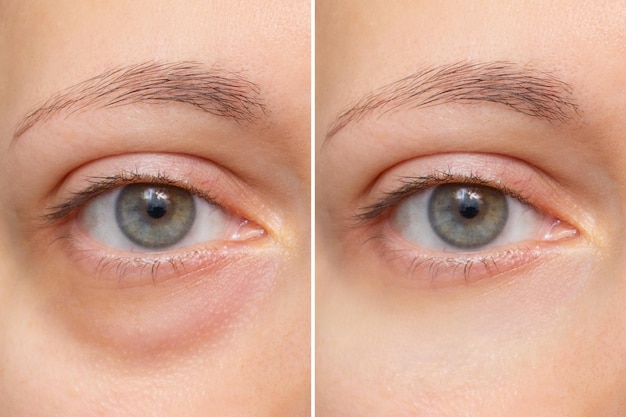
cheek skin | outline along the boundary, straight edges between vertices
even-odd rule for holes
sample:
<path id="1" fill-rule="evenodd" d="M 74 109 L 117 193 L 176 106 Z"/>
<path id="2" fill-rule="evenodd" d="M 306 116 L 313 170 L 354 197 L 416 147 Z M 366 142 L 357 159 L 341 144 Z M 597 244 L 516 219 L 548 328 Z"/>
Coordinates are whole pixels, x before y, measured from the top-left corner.
<path id="1" fill-rule="evenodd" d="M 319 387 L 333 386 L 332 395 L 321 389 L 318 398 L 318 410 L 326 415 L 343 415 L 345 404 L 358 405 L 350 410 L 350 415 L 492 415 L 502 415 L 515 409 L 526 410 L 533 404 L 542 415 L 547 407 L 553 407 L 547 415 L 577 415 L 578 399 L 592 399 L 588 404 L 601 403 L 615 386 L 588 392 L 590 380 L 608 380 L 605 370 L 616 355 L 606 347 L 617 345 L 609 339 L 620 338 L 621 332 L 607 332 L 605 316 L 616 306 L 604 305 L 599 309 L 595 304 L 605 299 L 596 280 L 590 250 L 571 250 L 558 261 L 551 261 L 532 271 L 486 289 L 476 290 L 470 286 L 459 291 L 429 292 L 392 288 L 370 283 L 378 279 L 367 267 L 343 273 L 343 278 L 324 277 L 324 268 L 319 268 L 318 299 L 324 299 L 326 303 L 318 305 L 318 362 L 317 383 Z M 566 408 L 570 413 L 558 414 Z M 359 278 L 347 281 L 346 276 Z"/>
<path id="2" fill-rule="evenodd" d="M 179 354 L 199 344 L 218 348 L 241 327 L 272 291 L 280 262 L 280 253 L 273 249 L 253 249 L 251 253 L 231 253 L 219 268 L 206 268 L 156 283 L 147 282 L 140 286 L 123 288 L 112 285 L 97 287 L 98 276 L 91 273 L 81 274 L 61 263 L 56 270 L 50 267 L 45 276 L 41 275 L 37 278 L 44 286 L 47 280 L 58 279 L 57 283 L 48 283 L 52 295 L 42 302 L 45 321 L 54 320 L 55 324 L 72 334 L 74 338 L 88 345 L 114 352 L 123 359 L 132 360 L 134 364 L 145 362 L 149 364 L 155 357 L 166 357 Z"/>
<path id="3" fill-rule="evenodd" d="M 47 315 L 38 308 L 41 301 L 25 284 L 20 291 L 14 291 L 4 306 L 16 313 L 4 329 L 10 337 L 8 346 L 0 345 L 0 351 L 5 351 L 3 369 L 12 377 L 0 391 L 0 403 L 4 404 L 3 415 L 46 415 L 84 416 L 87 409 L 92 416 L 167 416 L 171 415 L 200 416 L 309 416 L 306 406 L 310 392 L 308 369 L 308 325 L 309 295 L 302 284 L 308 276 L 304 257 L 296 257 L 282 266 L 271 294 L 253 317 L 257 324 L 244 328 L 218 351 L 196 343 L 196 348 L 179 355 L 179 360 L 161 360 L 153 355 L 145 359 L 119 360 L 119 351 L 108 354 L 76 340 L 75 331 L 62 323 L 56 323 L 46 319 L 55 312 L 49 310 Z"/>

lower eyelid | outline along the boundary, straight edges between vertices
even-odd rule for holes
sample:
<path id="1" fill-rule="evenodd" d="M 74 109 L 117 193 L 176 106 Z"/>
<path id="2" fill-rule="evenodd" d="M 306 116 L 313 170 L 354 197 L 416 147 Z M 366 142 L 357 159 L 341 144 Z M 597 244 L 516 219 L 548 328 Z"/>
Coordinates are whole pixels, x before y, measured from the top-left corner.
<path id="1" fill-rule="evenodd" d="M 69 256 L 68 260 L 74 264 L 74 269 L 82 272 L 83 276 L 89 278 L 82 281 L 84 286 L 128 288 L 162 283 L 171 279 L 180 280 L 187 276 L 196 275 L 211 275 L 243 258 L 254 255 L 260 257 L 259 249 L 251 245 L 243 245 L 235 243 L 220 242 L 214 245 L 208 244 L 191 248 L 184 248 L 163 253 L 136 253 L 134 257 L 132 253 L 114 250 L 96 244 L 87 237 L 74 225 L 74 229 L 52 242 Z"/>
<path id="2" fill-rule="evenodd" d="M 67 256 L 61 264 L 57 261 L 50 263 L 59 271 L 50 282 L 59 293 L 58 312 L 76 333 L 76 337 L 98 346 L 113 347 L 124 356 L 144 360 L 156 352 L 172 352 L 193 347 L 197 343 L 217 342 L 246 320 L 252 318 L 261 301 L 271 293 L 281 261 L 280 252 L 276 246 L 258 242 L 242 245 L 206 247 L 159 257 L 134 258 L 99 250 L 88 245 L 87 241 L 65 236 L 44 247 L 44 256 L 57 257 L 60 250 Z"/>
<path id="3" fill-rule="evenodd" d="M 412 249 L 403 245 L 399 245 L 387 236 L 379 235 L 367 240 L 366 244 L 373 245 L 375 250 L 382 254 L 382 260 L 389 265 L 396 271 L 393 277 L 394 284 L 403 283 L 411 287 L 426 288 L 441 288 L 472 284 L 487 279 L 493 280 L 500 276 L 527 271 L 532 269 L 551 259 L 558 257 L 562 252 L 560 248 L 548 243 L 525 244 L 512 247 L 472 254 L 444 253 L 437 253 Z"/>
<path id="4" fill-rule="evenodd" d="M 577 230 L 564 223 L 560 227 L 558 223 L 550 229 L 554 233 L 544 240 L 516 242 L 498 247 L 485 248 L 471 252 L 455 252 L 435 251 L 420 247 L 406 240 L 393 229 L 388 215 L 370 225 L 368 229 L 353 230 L 363 250 L 360 254 L 365 254 L 372 259 L 379 259 L 384 270 L 392 271 L 391 279 L 395 285 L 405 285 L 418 288 L 440 288 L 469 285 L 485 280 L 490 281 L 501 276 L 513 276 L 533 269 L 550 260 L 561 256 L 566 248 L 575 246 L 580 236 Z M 371 249 L 377 253 L 377 258 L 369 256 Z"/>
<path id="5" fill-rule="evenodd" d="M 238 262 L 243 259 L 253 257 L 262 258 L 266 249 L 271 249 L 272 245 L 262 238 L 265 232 L 256 225 L 251 225 L 250 230 L 246 231 L 246 225 L 239 227 L 242 235 L 232 240 L 216 240 L 183 247 L 173 248 L 159 252 L 131 252 L 110 247 L 95 240 L 82 229 L 78 222 L 79 213 L 50 231 L 52 239 L 51 244 L 64 253 L 68 261 L 74 265 L 73 270 L 82 271 L 82 276 L 89 279 L 83 279 L 83 286 L 126 288 L 162 283 L 171 279 L 181 280 L 188 276 L 199 275 L 204 276 L 211 275 Z"/>

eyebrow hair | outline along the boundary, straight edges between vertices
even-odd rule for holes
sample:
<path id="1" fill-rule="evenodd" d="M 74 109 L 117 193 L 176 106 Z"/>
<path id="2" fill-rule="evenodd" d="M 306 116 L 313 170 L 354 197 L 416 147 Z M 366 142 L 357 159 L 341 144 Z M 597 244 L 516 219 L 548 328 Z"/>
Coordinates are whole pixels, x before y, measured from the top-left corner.
<path id="1" fill-rule="evenodd" d="M 511 62 L 503 61 L 481 63 L 462 62 L 430 68 L 420 71 L 385 86 L 368 94 L 355 104 L 340 114 L 328 129 L 327 139 L 349 124 L 357 122 L 366 116 L 376 112 L 384 114 L 403 107 L 420 108 L 456 102 L 460 103 L 489 102 L 502 104 L 520 113 L 552 122 L 568 122 L 579 114 L 579 109 L 573 99 L 571 86 L 550 73 L 519 66 Z"/>
<path id="2" fill-rule="evenodd" d="M 146 62 L 129 66 L 114 68 L 70 87 L 56 94 L 25 116 L 15 129 L 14 140 L 36 124 L 47 120 L 63 112 L 71 114 L 89 107 L 105 108 L 138 103 L 147 103 L 154 104 L 170 102 L 189 104 L 206 113 L 240 122 L 254 122 L 265 114 L 265 107 L 260 98 L 260 88 L 240 74 L 215 67 L 209 67 L 202 63 L 191 61 L 179 62 Z"/>

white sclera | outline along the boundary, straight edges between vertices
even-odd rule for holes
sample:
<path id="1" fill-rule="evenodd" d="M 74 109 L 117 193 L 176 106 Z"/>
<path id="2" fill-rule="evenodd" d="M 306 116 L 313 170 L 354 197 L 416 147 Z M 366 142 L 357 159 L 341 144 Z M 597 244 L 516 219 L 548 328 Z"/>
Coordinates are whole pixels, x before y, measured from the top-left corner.
<path id="1" fill-rule="evenodd" d="M 508 216 L 505 226 L 495 239 L 483 246 L 474 249 L 458 248 L 442 240 L 433 229 L 430 223 L 428 212 L 429 201 L 434 188 L 431 188 L 423 192 L 413 195 L 399 204 L 391 219 L 392 227 L 406 239 L 420 246 L 430 250 L 444 252 L 475 252 L 480 250 L 509 245 L 513 243 L 534 240 L 541 238 L 541 232 L 546 226 L 547 216 L 539 213 L 531 207 L 510 196 L 505 196 L 508 207 Z"/>
<path id="2" fill-rule="evenodd" d="M 223 240 L 232 221 L 232 216 L 226 213 L 219 207 L 209 203 L 203 199 L 193 195 L 196 210 L 194 223 L 189 231 L 182 239 L 171 246 L 157 250 L 141 246 L 133 242 L 126 237 L 119 227 L 116 218 L 116 202 L 122 187 L 99 196 L 86 205 L 79 219 L 79 225 L 92 239 L 106 246 L 127 252 L 161 252 L 196 245 L 200 243 L 215 240 Z"/>

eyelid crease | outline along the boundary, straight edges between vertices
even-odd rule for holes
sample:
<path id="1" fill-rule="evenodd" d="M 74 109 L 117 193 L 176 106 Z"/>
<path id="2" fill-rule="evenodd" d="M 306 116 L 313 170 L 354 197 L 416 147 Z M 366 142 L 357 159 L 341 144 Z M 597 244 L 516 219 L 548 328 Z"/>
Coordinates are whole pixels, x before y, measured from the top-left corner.
<path id="1" fill-rule="evenodd" d="M 497 189 L 507 195 L 516 199 L 522 203 L 529 205 L 528 198 L 519 191 L 513 190 L 497 182 L 485 179 L 472 173 L 459 175 L 448 171 L 435 171 L 434 173 L 424 176 L 403 176 L 399 177 L 402 181 L 403 185 L 392 191 L 385 193 L 383 197 L 374 203 L 358 209 L 358 213 L 352 217 L 358 226 L 368 223 L 376 219 L 389 209 L 397 205 L 405 199 L 413 195 L 435 186 L 444 184 L 457 183 L 479 185 L 485 186 Z"/>
<path id="2" fill-rule="evenodd" d="M 72 197 L 60 204 L 47 208 L 45 213 L 40 218 L 46 227 L 65 218 L 74 211 L 83 206 L 95 198 L 109 191 L 127 185 L 138 183 L 146 183 L 158 185 L 167 185 L 183 189 L 205 200 L 210 204 L 223 208 L 214 198 L 207 193 L 194 187 L 183 181 L 176 180 L 160 173 L 147 175 L 134 171 L 123 171 L 118 174 L 111 176 L 91 176 L 87 177 L 90 184 L 87 188 L 72 193 Z"/>

